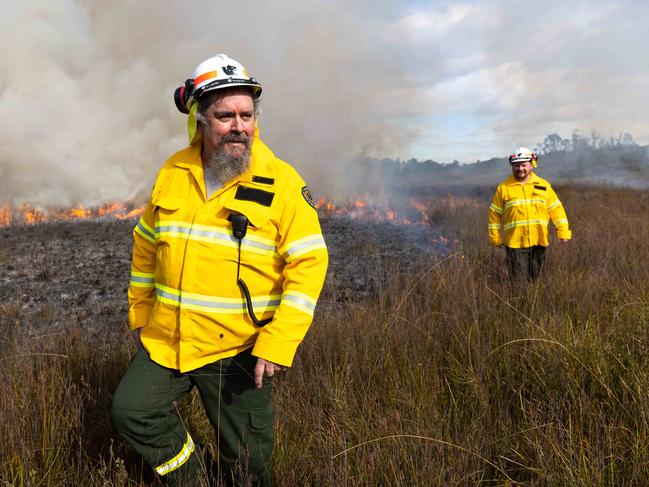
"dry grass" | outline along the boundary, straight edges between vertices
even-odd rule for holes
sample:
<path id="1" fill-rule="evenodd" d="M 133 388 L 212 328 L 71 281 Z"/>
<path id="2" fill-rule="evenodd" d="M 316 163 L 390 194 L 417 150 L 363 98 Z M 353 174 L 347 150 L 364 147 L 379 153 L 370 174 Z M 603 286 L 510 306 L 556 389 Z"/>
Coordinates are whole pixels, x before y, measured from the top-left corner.
<path id="1" fill-rule="evenodd" d="M 458 246 L 434 264 L 427 263 L 418 274 L 396 273 L 380 295 L 361 302 L 327 303 L 321 310 L 292 370 L 276 382 L 277 440 L 274 468 L 278 486 L 327 485 L 649 485 L 649 365 L 647 320 L 649 305 L 649 194 L 609 188 L 565 187 L 558 190 L 569 212 L 575 239 L 566 246 L 554 245 L 549 252 L 549 267 L 542 282 L 526 289 L 509 290 L 504 277 L 503 254 L 486 246 L 486 207 L 491 191 L 484 191 L 484 207 L 437 208 L 431 217 Z M 29 339 L 21 334 L 19 306 L 0 310 L 4 332 L 0 357 L 0 438 L 0 479 L 10 485 L 42 486 L 69 485 L 156 485 L 156 481 L 115 434 L 107 411 L 112 393 L 134 349 L 125 331 L 98 343 L 74 327 L 59 335 Z M 194 396 L 181 411 L 201 441 L 213 444 L 213 435 Z"/>

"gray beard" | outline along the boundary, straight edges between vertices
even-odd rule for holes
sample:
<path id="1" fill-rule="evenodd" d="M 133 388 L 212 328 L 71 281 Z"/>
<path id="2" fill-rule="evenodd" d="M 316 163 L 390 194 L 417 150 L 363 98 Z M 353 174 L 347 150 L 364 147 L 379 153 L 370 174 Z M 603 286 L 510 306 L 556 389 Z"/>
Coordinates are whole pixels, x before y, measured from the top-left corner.
<path id="1" fill-rule="evenodd" d="M 248 146 L 240 157 L 233 157 L 229 155 L 220 146 L 211 156 L 208 161 L 203 161 L 204 176 L 207 193 L 208 198 L 216 191 L 229 181 L 235 179 L 249 169 L 251 150 Z"/>

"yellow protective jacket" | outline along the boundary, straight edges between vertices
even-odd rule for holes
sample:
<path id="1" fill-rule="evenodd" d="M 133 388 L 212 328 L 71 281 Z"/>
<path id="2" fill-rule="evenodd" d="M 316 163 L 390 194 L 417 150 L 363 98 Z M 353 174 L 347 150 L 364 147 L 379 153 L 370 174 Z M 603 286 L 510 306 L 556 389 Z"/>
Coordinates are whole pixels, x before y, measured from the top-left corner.
<path id="1" fill-rule="evenodd" d="M 238 178 L 226 184 L 206 200 L 200 144 L 193 145 L 173 155 L 160 170 L 149 202 L 133 232 L 134 241 L 129 298 L 129 320 L 131 329 L 141 328 L 141 341 L 153 360 L 163 366 L 185 372 L 236 354 L 251 347 L 253 355 L 284 366 L 291 365 L 298 346 L 309 328 L 326 273 L 328 256 L 315 207 L 303 180 L 291 166 L 275 157 L 269 148 L 256 137 L 252 147 L 250 169 Z M 240 275 L 249 288 L 257 319 L 274 318 L 264 327 L 256 327 L 247 314 L 245 298 L 237 284 L 238 241 L 233 237 L 228 216 L 232 213 L 243 213 L 250 222 L 242 242 Z"/>
<path id="2" fill-rule="evenodd" d="M 509 248 L 525 248 L 538 245 L 543 246 L 548 246 L 548 224 L 550 219 L 556 228 L 558 239 L 571 239 L 571 233 L 565 211 L 555 192 L 547 181 L 532 172 L 531 179 L 523 185 L 511 176 L 498 186 L 489 208 L 489 221 L 488 228 L 490 243 L 495 246 L 503 243 Z M 504 240 L 501 232 L 504 231 Z"/>

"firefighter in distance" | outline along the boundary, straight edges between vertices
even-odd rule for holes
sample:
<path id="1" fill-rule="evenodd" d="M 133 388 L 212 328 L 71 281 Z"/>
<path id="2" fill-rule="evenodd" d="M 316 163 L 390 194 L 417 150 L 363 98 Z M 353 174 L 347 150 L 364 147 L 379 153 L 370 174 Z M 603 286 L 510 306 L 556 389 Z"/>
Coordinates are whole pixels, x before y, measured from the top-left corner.
<path id="1" fill-rule="evenodd" d="M 524 277 L 533 282 L 538 279 L 545 264 L 545 253 L 549 244 L 548 225 L 551 220 L 556 229 L 557 237 L 560 242 L 567 242 L 572 236 L 565 210 L 556 193 L 548 182 L 533 172 L 537 165 L 538 155 L 527 148 L 521 146 L 508 158 L 513 173 L 497 187 L 489 208 L 488 227 L 489 241 L 492 246 L 505 247 L 508 272 L 511 280 L 517 280 Z"/>

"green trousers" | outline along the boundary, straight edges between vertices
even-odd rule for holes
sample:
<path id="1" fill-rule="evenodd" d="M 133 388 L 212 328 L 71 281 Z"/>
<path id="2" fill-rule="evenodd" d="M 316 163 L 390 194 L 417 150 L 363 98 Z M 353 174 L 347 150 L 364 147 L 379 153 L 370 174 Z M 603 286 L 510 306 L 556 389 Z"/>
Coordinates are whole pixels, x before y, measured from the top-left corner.
<path id="1" fill-rule="evenodd" d="M 179 416 L 176 404 L 196 386 L 208 418 L 217 433 L 219 453 L 219 470 L 216 474 L 227 483 L 235 485 L 270 485 L 269 463 L 274 441 L 274 417 L 271 400 L 271 381 L 264 379 L 264 387 L 255 389 L 253 370 L 257 359 L 247 350 L 231 358 L 221 360 L 184 374 L 161 366 L 151 360 L 146 350 L 140 348 L 135 354 L 127 371 L 114 394 L 111 411 L 117 430 L 165 481 L 169 485 L 185 486 L 202 485 L 207 473 L 201 458 L 199 449 Z"/>
<path id="2" fill-rule="evenodd" d="M 506 257 L 509 276 L 512 282 L 516 282 L 526 279 L 531 282 L 535 281 L 540 277 L 545 261 L 545 253 L 546 247 L 542 246 L 533 246 L 526 248 L 512 248 L 506 247 Z"/>

